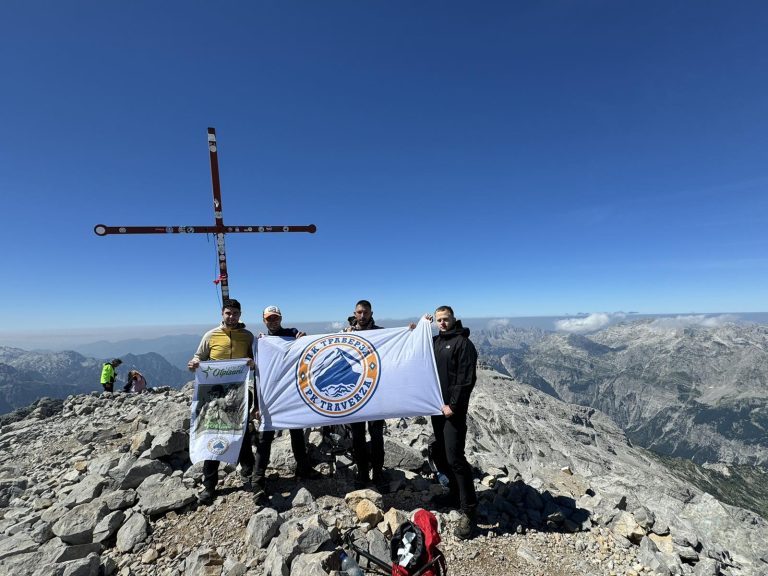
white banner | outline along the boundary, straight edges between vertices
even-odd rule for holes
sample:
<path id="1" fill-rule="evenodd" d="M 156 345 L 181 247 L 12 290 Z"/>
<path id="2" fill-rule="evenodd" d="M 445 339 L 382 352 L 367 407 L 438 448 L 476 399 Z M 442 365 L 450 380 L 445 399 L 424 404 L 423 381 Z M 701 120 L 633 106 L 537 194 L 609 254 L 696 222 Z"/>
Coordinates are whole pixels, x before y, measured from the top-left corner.
<path id="1" fill-rule="evenodd" d="M 260 430 L 302 428 L 390 418 L 440 414 L 443 402 L 435 366 L 430 322 L 422 319 L 414 329 L 398 328 L 304 336 L 298 339 L 286 339 L 268 336 L 259 338 L 256 343 L 259 379 L 258 396 L 261 415 Z"/>
<path id="2" fill-rule="evenodd" d="M 195 385 L 191 409 L 190 440 L 189 456 L 193 463 L 205 460 L 216 460 L 236 464 L 247 427 L 248 408 L 247 393 L 247 384 L 251 371 L 247 364 L 247 359 L 212 361 L 201 362 L 195 373 Z"/>

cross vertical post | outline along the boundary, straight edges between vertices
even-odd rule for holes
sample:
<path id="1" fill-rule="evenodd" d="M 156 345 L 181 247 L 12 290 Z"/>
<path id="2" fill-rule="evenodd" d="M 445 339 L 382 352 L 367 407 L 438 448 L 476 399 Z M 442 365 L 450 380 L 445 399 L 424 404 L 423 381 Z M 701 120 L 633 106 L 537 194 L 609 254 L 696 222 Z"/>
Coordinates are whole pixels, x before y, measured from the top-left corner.
<path id="1" fill-rule="evenodd" d="M 208 127 L 208 142 L 212 183 L 214 212 L 215 224 L 217 228 L 223 229 L 224 227 L 220 185 L 216 135 L 214 127 Z M 215 235 L 217 251 L 217 256 L 219 268 L 219 278 L 222 297 L 222 301 L 229 299 L 229 291 L 225 244 L 225 236 L 224 232 L 217 232 Z"/>

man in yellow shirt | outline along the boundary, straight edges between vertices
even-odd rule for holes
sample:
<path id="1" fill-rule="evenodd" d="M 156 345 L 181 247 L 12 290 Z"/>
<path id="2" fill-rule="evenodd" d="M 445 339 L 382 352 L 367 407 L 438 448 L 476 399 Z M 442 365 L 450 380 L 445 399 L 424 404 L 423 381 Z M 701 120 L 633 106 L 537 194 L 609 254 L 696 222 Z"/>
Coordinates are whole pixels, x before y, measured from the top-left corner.
<path id="1" fill-rule="evenodd" d="M 253 356 L 253 345 L 254 337 L 251 332 L 245 329 L 245 324 L 240 322 L 241 306 L 237 300 L 232 299 L 224 301 L 222 309 L 222 321 L 219 326 L 207 332 L 203 337 L 193 357 L 188 363 L 188 368 L 193 371 L 197 369 L 201 361 L 214 360 L 224 360 L 248 358 L 251 368 L 255 367 Z M 201 504 L 210 504 L 215 497 L 215 490 L 218 479 L 219 460 L 205 460 L 203 467 L 203 491 L 198 495 L 198 499 Z M 246 428 L 238 460 L 241 467 L 241 476 L 247 489 L 251 489 L 251 478 L 254 466 L 254 458 L 251 435 Z M 253 417 L 253 399 L 249 397 L 249 405 L 252 409 Z"/>

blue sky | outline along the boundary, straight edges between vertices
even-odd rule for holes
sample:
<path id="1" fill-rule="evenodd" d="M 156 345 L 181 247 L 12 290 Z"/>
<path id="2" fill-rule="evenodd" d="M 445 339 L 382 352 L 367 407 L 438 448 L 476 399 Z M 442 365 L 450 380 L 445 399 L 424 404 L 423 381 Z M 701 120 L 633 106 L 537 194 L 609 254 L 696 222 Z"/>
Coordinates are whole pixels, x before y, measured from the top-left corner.
<path id="1" fill-rule="evenodd" d="M 765 311 L 768 280 L 768 4 L 761 2 L 642 1 L 494 2 L 132 2 L 8 0 L 0 5 L 3 135 L 0 145 L 1 237 L 4 247 L 0 329 L 206 324 L 219 318 L 214 242 L 203 235 L 96 237 L 93 225 L 213 225 L 206 130 L 217 129 L 225 224 L 317 224 L 318 234 L 227 235 L 231 292 L 256 321 L 264 305 L 279 304 L 287 320 L 344 320 L 360 297 L 372 300 L 377 318 L 403 318 L 451 303 L 459 316 L 488 317 L 623 311 L 650 313 Z"/>

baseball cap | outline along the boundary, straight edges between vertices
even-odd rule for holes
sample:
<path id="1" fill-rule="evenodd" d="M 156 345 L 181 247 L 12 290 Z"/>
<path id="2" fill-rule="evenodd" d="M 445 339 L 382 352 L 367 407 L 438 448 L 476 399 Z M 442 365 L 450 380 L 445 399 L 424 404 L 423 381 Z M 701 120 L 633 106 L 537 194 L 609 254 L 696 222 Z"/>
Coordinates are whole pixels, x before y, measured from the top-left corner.
<path id="1" fill-rule="evenodd" d="M 280 311 L 279 307 L 272 305 L 274 306 L 269 306 L 264 309 L 263 313 L 263 317 L 266 318 L 270 316 L 275 315 L 282 317 L 281 311 Z"/>

